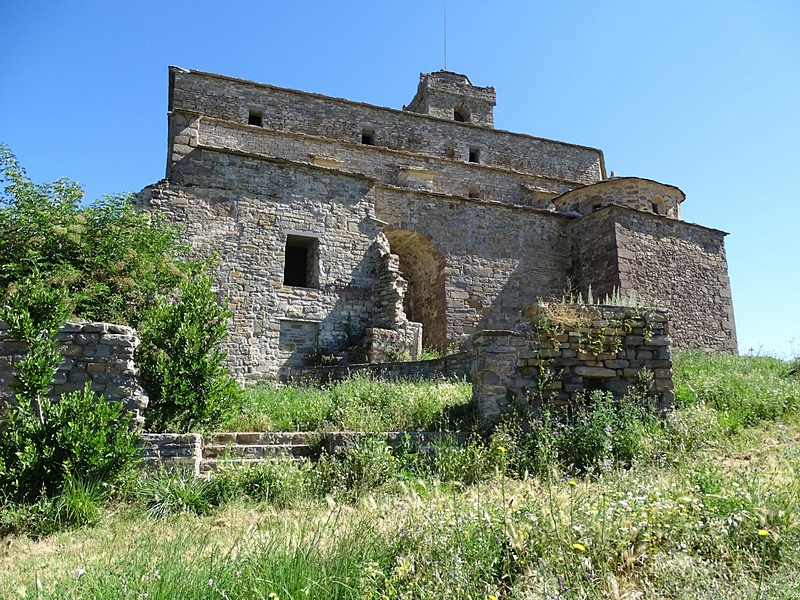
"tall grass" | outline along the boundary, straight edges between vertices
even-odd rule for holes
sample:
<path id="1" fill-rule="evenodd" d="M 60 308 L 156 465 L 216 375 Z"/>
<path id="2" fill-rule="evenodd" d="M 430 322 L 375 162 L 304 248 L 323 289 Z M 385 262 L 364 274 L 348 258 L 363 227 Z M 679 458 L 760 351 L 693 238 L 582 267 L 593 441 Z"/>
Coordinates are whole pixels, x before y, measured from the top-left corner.
<path id="1" fill-rule="evenodd" d="M 0 597 L 17 598 L 447 598 L 500 599 L 656 598 L 800 598 L 800 421 L 795 416 L 800 384 L 784 363 L 752 357 L 710 357 L 690 352 L 676 357 L 677 408 L 663 422 L 655 418 L 631 397 L 621 402 L 597 395 L 566 422 L 543 416 L 534 428 L 505 429 L 490 439 L 474 439 L 465 448 L 437 442 L 421 452 L 408 444 L 392 451 L 380 438 L 367 436 L 315 464 L 284 461 L 243 468 L 230 464 L 208 482 L 182 473 L 141 478 L 133 504 L 94 518 L 95 529 L 61 533 L 36 542 L 19 536 L 3 550 Z M 731 411 L 742 417 L 732 428 Z"/>
<path id="2" fill-rule="evenodd" d="M 275 431 L 354 430 L 363 431 L 467 429 L 472 425 L 471 398 L 471 385 L 465 382 L 455 383 L 442 380 L 430 380 L 387 382 L 360 375 L 322 388 L 295 386 L 262 385 L 247 391 L 243 413 L 224 425 L 226 431 Z"/>

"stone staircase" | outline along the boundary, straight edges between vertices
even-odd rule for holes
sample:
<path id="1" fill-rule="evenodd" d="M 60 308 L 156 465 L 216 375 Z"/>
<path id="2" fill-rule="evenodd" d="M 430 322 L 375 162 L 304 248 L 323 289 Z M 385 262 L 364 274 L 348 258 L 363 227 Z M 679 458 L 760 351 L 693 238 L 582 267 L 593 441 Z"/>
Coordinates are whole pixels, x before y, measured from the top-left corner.
<path id="1" fill-rule="evenodd" d="M 164 468 L 174 468 L 189 469 L 200 475 L 209 476 L 223 463 L 245 465 L 253 464 L 266 460 L 285 458 L 299 462 L 308 459 L 314 460 L 324 453 L 334 454 L 365 436 L 363 432 L 332 432 L 328 433 L 306 432 L 238 432 L 234 433 L 215 433 L 203 437 L 199 434 L 144 434 L 140 445 L 145 465 L 151 469 Z M 473 434 L 469 432 L 415 432 L 386 432 L 376 435 L 385 439 L 387 445 L 396 448 L 405 446 L 414 451 L 426 452 L 432 451 L 435 443 L 441 439 L 459 446 L 465 444 Z"/>
<path id="2" fill-rule="evenodd" d="M 319 443 L 312 445 L 310 438 L 315 436 L 299 432 L 271 432 L 263 433 L 244 432 L 240 433 L 219 433 L 208 435 L 203 441 L 202 458 L 200 462 L 200 474 L 212 474 L 222 462 L 245 465 L 256 463 L 263 460 L 285 457 L 298 461 L 319 455 Z"/>

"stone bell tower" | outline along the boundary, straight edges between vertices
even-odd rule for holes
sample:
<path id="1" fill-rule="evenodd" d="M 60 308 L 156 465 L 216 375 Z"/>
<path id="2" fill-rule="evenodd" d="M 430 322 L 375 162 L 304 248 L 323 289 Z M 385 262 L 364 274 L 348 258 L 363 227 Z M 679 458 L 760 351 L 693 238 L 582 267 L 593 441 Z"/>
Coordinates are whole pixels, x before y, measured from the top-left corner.
<path id="1" fill-rule="evenodd" d="M 479 87 L 473 86 L 467 76 L 443 70 L 429 74 L 421 73 L 417 93 L 411 102 L 404 110 L 450 120 L 493 128 L 493 108 L 496 104 L 496 96 L 494 87 Z"/>

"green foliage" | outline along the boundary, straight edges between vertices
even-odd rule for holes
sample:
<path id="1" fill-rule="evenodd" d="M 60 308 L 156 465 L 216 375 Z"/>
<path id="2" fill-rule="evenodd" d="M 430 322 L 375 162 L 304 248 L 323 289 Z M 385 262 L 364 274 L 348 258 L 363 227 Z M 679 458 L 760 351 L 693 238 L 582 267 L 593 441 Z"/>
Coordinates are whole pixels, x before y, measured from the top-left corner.
<path id="1" fill-rule="evenodd" d="M 24 357 L 15 363 L 16 378 L 11 382 L 11 387 L 16 393 L 18 401 L 24 409 L 32 409 L 41 422 L 41 400 L 46 395 L 53 376 L 62 358 L 57 348 L 55 337 L 57 330 L 67 319 L 71 311 L 70 301 L 65 288 L 52 288 L 38 279 L 28 278 L 21 282 L 13 285 L 6 291 L 4 304 L 0 309 L 0 319 L 9 324 L 11 336 L 27 345 L 27 351 Z"/>
<path id="2" fill-rule="evenodd" d="M 221 462 L 211 481 L 210 495 L 214 504 L 221 504 L 238 499 L 242 499 L 258 502 L 267 502 L 278 507 L 288 507 L 308 497 L 313 476 L 311 463 L 307 462 L 296 463 L 292 458 L 284 457 L 261 462 L 251 465 L 243 465 L 234 460 Z"/>
<path id="3" fill-rule="evenodd" d="M 71 518 L 69 509 L 81 488 L 75 481 L 96 481 L 112 486 L 136 462 L 138 437 L 130 429 L 130 416 L 120 403 L 111 404 L 96 396 L 89 388 L 62 397 L 58 402 L 52 403 L 47 394 L 53 376 L 62 358 L 56 347 L 55 334 L 70 312 L 69 300 L 65 288 L 53 288 L 38 280 L 26 279 L 8 289 L 0 317 L 9 324 L 12 336 L 27 345 L 27 354 L 15 363 L 15 378 L 11 385 L 16 393 L 18 406 L 6 406 L 0 425 L 0 497 L 8 501 L 47 505 L 48 500 L 60 494 L 63 501 L 52 523 L 84 522 L 84 517 Z"/>
<path id="4" fill-rule="evenodd" d="M 11 502 L 36 502 L 41 496 L 56 497 L 70 482 L 79 478 L 83 481 L 97 481 L 113 489 L 138 461 L 138 436 L 130 427 L 131 416 L 120 403 L 111 403 L 97 397 L 88 387 L 84 390 L 65 395 L 55 404 L 46 397 L 42 397 L 43 428 L 32 411 L 23 407 L 7 409 L 7 415 L 0 426 L 0 496 Z"/>
<path id="5" fill-rule="evenodd" d="M 246 390 L 242 413 L 223 425 L 226 431 L 284 431 L 343 430 L 372 432 L 395 430 L 432 430 L 445 429 L 460 430 L 469 429 L 474 420 L 471 408 L 471 385 L 466 382 L 454 382 L 431 380 L 386 382 L 360 375 L 341 381 L 322 389 L 297 385 L 279 386 L 267 384 Z"/>
<path id="6" fill-rule="evenodd" d="M 159 215 L 136 211 L 133 194 L 109 196 L 88 205 L 82 204 L 83 193 L 78 184 L 62 178 L 53 183 L 36 184 L 30 181 L 14 156 L 6 146 L 0 145 L 0 184 L 6 184 L 0 193 L 0 291 L 26 279 L 39 278 L 54 288 L 66 287 L 74 303 L 74 315 L 83 319 L 138 325 L 144 311 L 153 305 L 158 294 L 170 291 L 183 277 L 190 264 L 181 262 L 185 248 L 178 243 L 180 231 L 169 225 Z"/>
<path id="7" fill-rule="evenodd" d="M 212 291 L 212 282 L 209 276 L 202 272 L 180 283 L 177 300 L 161 297 L 153 308 L 147 312 L 139 330 L 141 342 L 134 357 L 140 370 L 142 384 L 149 394 L 146 426 L 149 430 L 185 432 L 195 429 L 212 428 L 234 414 L 240 407 L 241 390 L 222 363 L 226 355 L 219 348 L 219 343 L 227 336 L 227 320 L 231 315 L 226 305 L 220 306 Z"/>
<path id="8" fill-rule="evenodd" d="M 762 422 L 774 420 L 797 414 L 800 409 L 800 379 L 791 375 L 793 366 L 781 360 L 769 357 L 738 356 L 726 354 L 707 354 L 696 351 L 684 351 L 674 356 L 674 375 L 676 403 L 679 407 L 691 407 L 703 405 L 716 411 L 719 425 L 730 434 Z"/>
<path id="9" fill-rule="evenodd" d="M 199 478 L 192 471 L 184 470 L 175 471 L 160 471 L 143 478 L 137 488 L 137 499 L 145 508 L 147 514 L 150 518 L 161 519 L 173 514 L 188 513 L 198 515 L 205 514 L 213 507 L 211 489 L 211 485 L 208 480 Z"/>
<path id="10" fill-rule="evenodd" d="M 635 460 L 663 462 L 668 444 L 650 398 L 633 392 L 618 400 L 606 392 L 594 391 L 581 397 L 568 412 L 557 412 L 545 406 L 539 415 L 526 418 L 515 415 L 509 416 L 498 428 L 498 435 L 509 448 L 509 469 L 518 475 L 529 473 L 547 477 L 555 469 L 580 474 L 590 472 L 609 471 L 613 468 L 631 466 Z"/>

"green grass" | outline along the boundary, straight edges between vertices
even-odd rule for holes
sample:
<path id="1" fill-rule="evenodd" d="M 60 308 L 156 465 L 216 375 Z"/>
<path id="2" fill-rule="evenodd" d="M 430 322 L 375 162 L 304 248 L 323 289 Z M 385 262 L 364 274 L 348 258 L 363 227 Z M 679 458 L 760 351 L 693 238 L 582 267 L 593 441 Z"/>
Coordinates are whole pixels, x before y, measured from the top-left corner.
<path id="1" fill-rule="evenodd" d="M 687 354 L 676 356 L 677 408 L 656 428 L 621 404 L 600 403 L 565 428 L 566 447 L 552 446 L 536 478 L 518 466 L 532 446 L 518 445 L 527 439 L 510 431 L 459 450 L 444 444 L 426 455 L 404 447 L 391 452 L 375 437 L 367 437 L 319 464 L 268 463 L 247 470 L 229 466 L 210 482 L 199 482 L 183 473 L 142 478 L 128 503 L 105 504 L 91 526 L 36 539 L 15 535 L 0 547 L 1 598 L 279 598 L 381 598 L 566 599 L 601 598 L 705 599 L 800 598 L 800 421 L 797 417 L 800 383 L 783 362 L 762 358 Z M 614 457 L 614 444 L 628 448 L 608 465 L 596 458 Z M 589 457 L 582 472 L 573 467 L 578 455 Z M 583 439 L 578 452 L 567 453 L 568 445 Z M 741 416 L 736 427 L 731 426 L 732 411 Z"/>
<path id="2" fill-rule="evenodd" d="M 225 431 L 323 431 L 352 430 L 369 432 L 407 430 L 461 430 L 470 428 L 473 421 L 471 409 L 471 384 L 464 382 L 456 383 L 445 381 L 411 381 L 385 382 L 363 376 L 357 376 L 321 389 L 313 387 L 263 385 L 247 391 L 242 413 L 224 425 Z"/>

